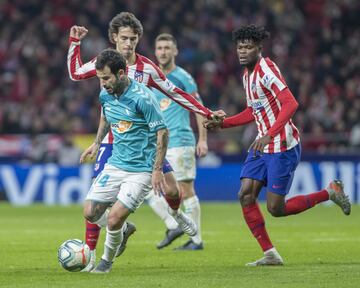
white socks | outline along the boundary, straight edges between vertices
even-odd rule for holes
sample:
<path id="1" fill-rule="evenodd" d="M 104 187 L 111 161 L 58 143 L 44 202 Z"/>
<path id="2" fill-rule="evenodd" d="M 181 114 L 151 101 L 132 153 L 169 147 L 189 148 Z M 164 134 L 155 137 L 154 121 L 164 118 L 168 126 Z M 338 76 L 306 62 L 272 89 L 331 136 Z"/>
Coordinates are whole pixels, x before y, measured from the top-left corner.
<path id="1" fill-rule="evenodd" d="M 201 217 L 201 210 L 199 200 L 197 196 L 196 195 L 192 197 L 184 200 L 183 199 L 183 203 L 185 210 L 185 212 L 188 217 L 193 220 L 197 227 L 198 232 L 195 236 L 191 237 L 191 238 L 195 244 L 199 244 L 202 242 L 200 221 Z"/>
<path id="2" fill-rule="evenodd" d="M 126 227 L 125 222 L 121 229 L 117 230 L 111 231 L 106 228 L 107 233 L 106 234 L 106 238 L 104 248 L 104 253 L 102 257 L 102 259 L 103 259 L 109 262 L 113 262 L 113 260 L 115 257 L 118 248 L 122 242 L 123 240 L 123 231 Z"/>
<path id="3" fill-rule="evenodd" d="M 155 195 L 153 190 L 151 190 L 146 199 L 147 200 L 149 205 L 153 210 L 164 222 L 168 230 L 169 229 L 175 229 L 179 226 L 178 225 L 177 223 L 169 213 L 168 210 L 168 204 L 164 198 L 165 197 L 160 197 L 156 195 Z"/>

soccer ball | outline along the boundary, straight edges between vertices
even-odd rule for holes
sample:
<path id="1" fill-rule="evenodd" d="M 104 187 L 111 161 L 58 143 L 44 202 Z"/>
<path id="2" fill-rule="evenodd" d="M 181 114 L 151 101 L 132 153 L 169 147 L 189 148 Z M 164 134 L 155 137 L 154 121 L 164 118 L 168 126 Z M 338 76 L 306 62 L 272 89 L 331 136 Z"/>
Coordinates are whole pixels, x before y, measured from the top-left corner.
<path id="1" fill-rule="evenodd" d="M 88 264 L 91 258 L 90 254 L 90 250 L 89 246 L 82 241 L 78 239 L 72 239 L 66 241 L 62 243 L 58 250 L 58 260 L 61 266 L 65 269 L 69 271 L 74 272 L 80 271 L 85 268 Z"/>

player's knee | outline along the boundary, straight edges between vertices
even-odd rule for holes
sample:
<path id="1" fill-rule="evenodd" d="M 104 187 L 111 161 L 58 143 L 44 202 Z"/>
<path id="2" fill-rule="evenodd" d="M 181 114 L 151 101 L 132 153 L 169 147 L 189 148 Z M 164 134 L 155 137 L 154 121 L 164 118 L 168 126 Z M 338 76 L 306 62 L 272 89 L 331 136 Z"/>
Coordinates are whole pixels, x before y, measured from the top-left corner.
<path id="1" fill-rule="evenodd" d="M 122 219 L 113 214 L 109 214 L 107 221 L 107 225 L 108 229 L 112 231 L 115 230 L 119 230 L 122 226 L 124 222 Z"/>
<path id="2" fill-rule="evenodd" d="M 84 216 L 86 220 L 92 223 L 95 223 L 98 219 L 99 221 L 99 217 L 98 216 L 94 214 L 89 211 L 84 211 Z"/>
<path id="3" fill-rule="evenodd" d="M 180 194 L 179 189 L 177 186 L 178 185 L 169 185 L 165 191 L 163 192 L 168 196 L 174 198 L 178 196 Z"/>
<path id="4" fill-rule="evenodd" d="M 241 188 L 239 192 L 238 193 L 238 197 L 242 206 L 246 206 L 254 203 L 255 201 L 255 199 L 253 195 L 250 190 L 249 190 L 245 188 Z"/>
<path id="5" fill-rule="evenodd" d="M 270 214 L 275 217 L 279 217 L 284 216 L 284 214 L 282 210 L 278 205 L 274 204 L 269 204 L 268 202 L 267 207 L 267 209 Z"/>

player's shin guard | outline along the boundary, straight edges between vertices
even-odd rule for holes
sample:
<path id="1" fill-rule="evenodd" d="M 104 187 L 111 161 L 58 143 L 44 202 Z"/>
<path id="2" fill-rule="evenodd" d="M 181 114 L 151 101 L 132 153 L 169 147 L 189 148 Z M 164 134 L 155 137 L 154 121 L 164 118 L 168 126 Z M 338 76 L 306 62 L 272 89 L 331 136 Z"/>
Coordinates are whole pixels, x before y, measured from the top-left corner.
<path id="1" fill-rule="evenodd" d="M 107 230 L 105 243 L 104 248 L 104 253 L 102 257 L 102 259 L 103 259 L 109 262 L 113 262 L 113 258 L 114 259 L 119 246 L 123 240 L 123 231 L 124 225 L 121 229 L 110 231 L 107 227 L 106 230 Z"/>
<path id="2" fill-rule="evenodd" d="M 91 251 L 92 250 L 96 249 L 97 244 L 101 228 L 96 224 L 91 223 L 87 221 L 85 221 L 86 225 L 86 233 L 85 235 L 86 243 L 89 247 Z"/>
<path id="3" fill-rule="evenodd" d="M 266 230 L 265 226 L 265 222 L 263 216 L 257 203 L 254 203 L 242 208 L 243 214 L 246 222 L 252 233 L 257 240 L 259 244 L 264 252 L 272 248 L 273 246 Z"/>
<path id="4" fill-rule="evenodd" d="M 285 204 L 285 215 L 291 215 L 300 213 L 306 210 L 315 206 L 316 204 L 329 200 L 329 194 L 327 190 L 323 189 L 321 191 L 305 195 L 301 195 L 293 197 L 287 200 Z"/>
<path id="5" fill-rule="evenodd" d="M 149 205 L 152 209 L 164 222 L 168 230 L 176 229 L 178 226 L 177 222 L 174 219 L 169 213 L 168 210 L 168 206 L 169 206 L 165 200 L 164 197 L 162 197 L 155 195 L 153 190 L 151 190 L 149 194 L 146 198 L 146 201 L 147 199 Z"/>
<path id="6" fill-rule="evenodd" d="M 192 197 L 184 200 L 183 199 L 183 204 L 185 209 L 185 213 L 193 220 L 197 227 L 198 231 L 197 233 L 192 239 L 195 244 L 199 244 L 202 242 L 200 226 L 201 225 L 200 221 L 201 217 L 201 210 L 199 200 L 197 196 L 196 195 Z"/>

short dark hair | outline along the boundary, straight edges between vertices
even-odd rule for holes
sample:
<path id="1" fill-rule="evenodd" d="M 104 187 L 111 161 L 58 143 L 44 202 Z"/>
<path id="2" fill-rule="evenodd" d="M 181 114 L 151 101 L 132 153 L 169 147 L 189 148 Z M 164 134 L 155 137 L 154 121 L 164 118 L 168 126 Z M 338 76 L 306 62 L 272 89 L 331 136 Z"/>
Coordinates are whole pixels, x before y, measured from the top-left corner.
<path id="1" fill-rule="evenodd" d="M 115 42 L 112 35 L 113 33 L 117 34 L 120 27 L 129 27 L 133 29 L 135 33 L 139 36 L 140 39 L 143 34 L 143 27 L 140 21 L 136 18 L 134 14 L 129 12 L 122 12 L 113 17 L 114 18 L 110 21 L 108 31 L 108 35 L 110 42 L 115 44 Z"/>
<path id="2" fill-rule="evenodd" d="M 266 31 L 264 27 L 260 27 L 256 26 L 253 24 L 246 26 L 242 26 L 232 32 L 232 38 L 234 42 L 236 42 L 246 40 L 251 40 L 255 43 L 258 44 L 262 42 L 264 40 L 270 37 L 270 32 Z"/>
<path id="3" fill-rule="evenodd" d="M 97 57 L 95 66 L 96 70 L 102 70 L 107 66 L 109 67 L 112 73 L 116 75 L 120 69 L 125 71 L 126 69 L 126 61 L 124 57 L 117 51 L 114 49 L 110 49 L 110 48 L 102 51 Z"/>
<path id="4" fill-rule="evenodd" d="M 177 41 L 174 36 L 168 33 L 162 33 L 158 35 L 155 40 L 155 43 L 159 41 L 170 41 L 174 43 L 176 47 L 177 45 Z"/>

